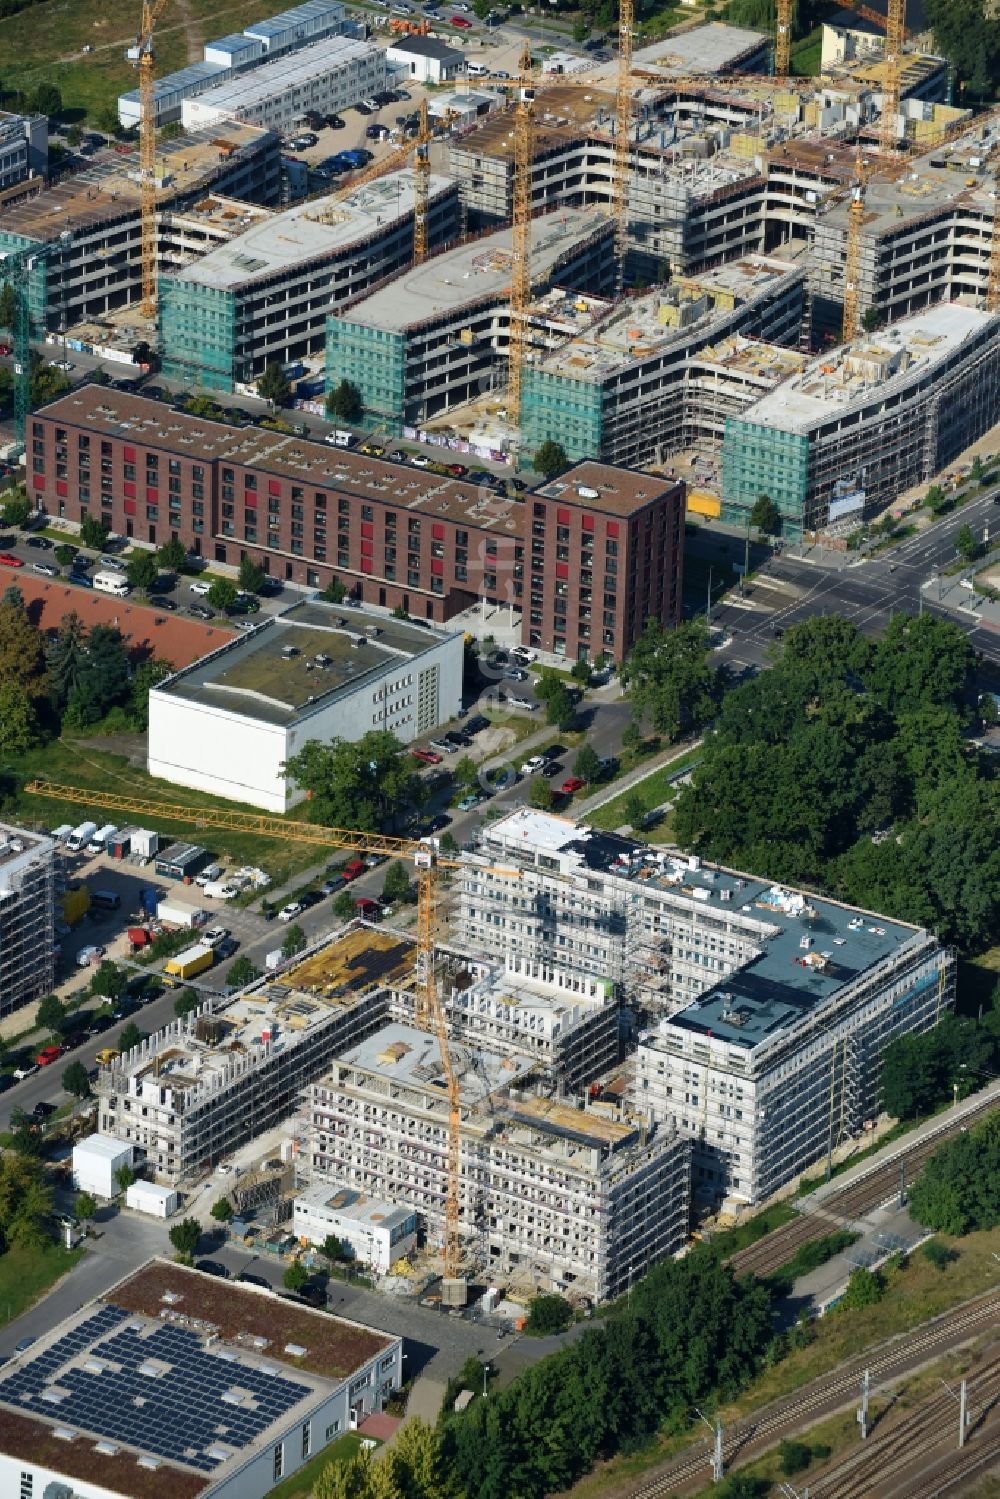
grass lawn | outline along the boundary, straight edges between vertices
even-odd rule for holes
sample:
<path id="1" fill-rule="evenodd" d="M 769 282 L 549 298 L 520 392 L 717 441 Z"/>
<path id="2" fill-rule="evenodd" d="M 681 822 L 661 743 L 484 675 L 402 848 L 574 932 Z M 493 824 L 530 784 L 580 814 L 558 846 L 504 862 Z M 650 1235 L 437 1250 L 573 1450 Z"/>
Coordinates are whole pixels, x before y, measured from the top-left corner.
<path id="1" fill-rule="evenodd" d="M 625 809 L 626 802 L 634 796 L 640 799 L 647 813 L 669 799 L 676 789 L 676 784 L 673 778 L 688 765 L 700 758 L 701 750 L 693 750 L 659 769 L 588 816 L 587 821 L 601 830 L 611 831 L 628 821 Z M 658 833 L 663 837 L 663 822 L 657 828 Z"/>
<path id="2" fill-rule="evenodd" d="M 822 46 L 822 37 L 821 28 L 817 27 L 806 37 L 794 44 L 791 50 L 791 67 L 793 75 L 802 76 L 817 76 L 820 71 Z"/>
<path id="3" fill-rule="evenodd" d="M 74 1267 L 84 1252 L 81 1248 L 67 1250 L 55 1244 L 43 1250 L 26 1250 L 14 1247 L 0 1257 L 0 1316 L 7 1321 L 11 1321 L 25 1311 L 51 1288 L 53 1284 Z"/>
<path id="4" fill-rule="evenodd" d="M 69 802 L 21 792 L 8 811 L 14 818 L 53 826 L 81 819 L 95 810 L 87 797 L 87 789 L 106 789 L 119 794 L 133 794 L 139 798 L 182 804 L 191 809 L 191 815 L 183 820 L 144 817 L 168 838 L 207 844 L 220 862 L 260 864 L 268 870 L 275 884 L 281 884 L 322 859 L 321 847 L 247 832 L 207 829 L 199 824 L 198 808 L 220 808 L 258 815 L 258 809 L 242 806 L 202 792 L 176 787 L 148 776 L 144 771 L 130 766 L 124 757 L 81 747 L 79 743 L 63 738 L 39 749 L 18 763 L 26 779 L 37 773 L 82 789 L 79 799 Z"/>
<path id="5" fill-rule="evenodd" d="M 362 1438 L 355 1432 L 348 1432 L 320 1452 L 293 1475 L 269 1491 L 267 1499 L 309 1499 L 313 1485 L 327 1466 L 332 1462 L 345 1463 L 361 1450 Z"/>
<path id="6" fill-rule="evenodd" d="M 511 710 L 509 711 L 502 705 L 481 710 L 493 725 L 509 730 L 515 735 L 514 744 L 520 743 L 524 739 L 547 727 L 543 708 L 533 713 Z M 494 758 L 494 753 L 487 756 L 488 760 Z"/>

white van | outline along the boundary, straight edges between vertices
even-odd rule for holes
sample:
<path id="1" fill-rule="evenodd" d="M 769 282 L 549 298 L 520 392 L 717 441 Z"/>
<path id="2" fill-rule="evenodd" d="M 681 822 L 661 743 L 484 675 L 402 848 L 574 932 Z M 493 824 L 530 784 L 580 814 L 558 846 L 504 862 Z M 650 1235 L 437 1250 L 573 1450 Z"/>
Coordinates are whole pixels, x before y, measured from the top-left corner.
<path id="1" fill-rule="evenodd" d="M 478 62 L 470 61 L 467 65 L 467 72 L 469 76 L 484 76 L 490 73 L 490 68 L 485 64 Z"/>
<path id="2" fill-rule="evenodd" d="M 131 590 L 127 579 L 118 573 L 104 571 L 93 574 L 92 582 L 95 590 L 119 596 L 127 596 Z"/>
<path id="3" fill-rule="evenodd" d="M 95 831 L 87 846 L 87 852 L 95 855 L 105 852 L 109 841 L 117 835 L 118 829 L 114 824 L 106 824 Z"/>

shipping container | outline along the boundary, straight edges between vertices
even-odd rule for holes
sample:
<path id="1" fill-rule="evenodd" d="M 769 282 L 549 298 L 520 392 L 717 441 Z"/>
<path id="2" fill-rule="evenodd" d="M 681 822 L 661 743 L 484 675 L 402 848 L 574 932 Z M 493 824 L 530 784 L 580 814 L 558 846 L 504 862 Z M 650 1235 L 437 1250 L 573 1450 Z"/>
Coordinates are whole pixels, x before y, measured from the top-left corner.
<path id="1" fill-rule="evenodd" d="M 176 899 L 160 900 L 157 905 L 156 913 L 159 920 L 178 927 L 193 928 L 207 921 L 207 913 L 201 909 Z"/>
<path id="2" fill-rule="evenodd" d="M 165 965 L 164 973 L 181 980 L 187 980 L 208 969 L 213 965 L 215 956 L 214 949 L 205 943 L 197 943 L 169 960 Z"/>

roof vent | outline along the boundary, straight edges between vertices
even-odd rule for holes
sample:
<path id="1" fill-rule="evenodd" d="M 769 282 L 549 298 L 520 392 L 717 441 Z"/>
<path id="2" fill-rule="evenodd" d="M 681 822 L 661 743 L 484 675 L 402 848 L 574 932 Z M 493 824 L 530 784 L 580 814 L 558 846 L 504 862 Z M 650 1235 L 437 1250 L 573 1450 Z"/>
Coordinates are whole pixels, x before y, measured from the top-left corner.
<path id="1" fill-rule="evenodd" d="M 293 1343 L 289 1343 L 285 1345 L 283 1352 L 290 1356 L 300 1358 L 306 1356 L 308 1349 L 301 1345 Z"/>

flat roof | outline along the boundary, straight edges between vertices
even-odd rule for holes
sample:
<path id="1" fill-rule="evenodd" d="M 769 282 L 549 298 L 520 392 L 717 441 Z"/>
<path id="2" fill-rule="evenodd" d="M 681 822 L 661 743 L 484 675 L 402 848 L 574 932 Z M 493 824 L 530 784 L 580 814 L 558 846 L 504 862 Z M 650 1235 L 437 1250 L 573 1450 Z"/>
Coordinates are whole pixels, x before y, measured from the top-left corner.
<path id="1" fill-rule="evenodd" d="M 291 437 L 261 428 L 238 428 L 176 411 L 166 403 L 96 385 L 82 385 L 34 413 L 130 442 L 141 443 L 194 460 L 227 460 L 300 483 L 370 499 L 397 508 L 513 537 L 521 534 L 520 505 L 508 499 L 482 493 L 478 486 L 453 478 L 425 473 L 408 465 L 384 461 L 299 437 Z M 120 609 L 121 601 L 106 599 L 106 607 Z M 75 597 L 81 590 L 65 589 L 61 592 Z"/>
<path id="2" fill-rule="evenodd" d="M 99 1299 L 73 1313 L 0 1371 L 0 1445 L 5 1453 L 137 1499 L 190 1499 L 227 1478 L 331 1398 L 349 1376 L 395 1345 L 397 1340 L 251 1286 L 220 1280 L 193 1269 L 153 1258 Z"/>
<path id="3" fill-rule="evenodd" d="M 252 285 L 309 262 L 331 258 L 368 243 L 387 232 L 387 227 L 413 213 L 415 201 L 413 174 L 405 168 L 358 186 L 343 195 L 333 194 L 299 203 L 282 212 L 266 216 L 226 242 L 218 245 L 170 276 L 173 280 L 227 290 Z M 452 179 L 432 173 L 428 188 L 431 200 L 452 189 Z"/>
<path id="4" fill-rule="evenodd" d="M 244 29 L 244 34 L 251 37 L 269 38 L 282 32 L 318 19 L 330 18 L 337 19 L 344 13 L 344 6 L 337 0 L 305 0 L 303 3 L 257 23 L 252 23 Z"/>
<path id="5" fill-rule="evenodd" d="M 543 355 L 539 367 L 567 378 L 599 383 L 643 359 L 653 357 L 670 344 L 686 344 L 694 336 L 706 336 L 713 325 L 731 317 L 735 308 L 772 289 L 775 283 L 785 277 L 802 277 L 803 271 L 790 263 L 759 256 L 749 256 L 699 274 L 677 278 L 669 285 L 609 306 L 599 306 L 593 316 L 576 315 L 577 330 L 566 341 Z M 573 317 L 572 298 L 566 311 Z"/>
<path id="6" fill-rule="evenodd" d="M 208 657 L 157 685 L 159 695 L 186 699 L 269 724 L 290 725 L 309 717 L 318 709 L 391 671 L 399 669 L 441 644 L 449 635 L 388 616 L 373 616 L 315 599 L 297 604 Z"/>
<path id="7" fill-rule="evenodd" d="M 386 52 L 399 52 L 410 55 L 432 58 L 449 63 L 460 62 L 464 55 L 457 49 L 432 36 L 410 36 L 393 37 Z"/>
<path id="8" fill-rule="evenodd" d="M 391 1205 L 347 1187 L 338 1188 L 331 1192 L 330 1184 L 326 1183 L 297 1193 L 294 1201 L 307 1207 L 326 1208 L 344 1218 L 363 1226 L 390 1230 L 403 1224 L 413 1217 L 414 1212 L 412 1208 Z"/>
<path id="9" fill-rule="evenodd" d="M 633 50 L 633 70 L 657 74 L 667 80 L 676 75 L 725 73 L 734 70 L 736 64 L 748 55 L 770 44 L 770 36 L 757 31 L 716 21 L 703 24 L 681 33 L 670 35 L 664 40 Z M 602 65 L 600 73 L 610 78 L 615 74 L 617 62 Z"/>
<path id="10" fill-rule="evenodd" d="M 712 1034 L 749 1049 L 802 1019 L 841 988 L 924 933 L 918 927 L 742 873 L 661 852 L 627 838 L 601 832 L 534 809 L 520 808 L 484 829 L 485 845 L 499 844 L 511 855 L 520 847 L 529 859 L 535 849 L 548 855 L 563 854 L 570 869 L 601 871 L 634 881 L 647 895 L 661 890 L 665 896 L 681 897 L 714 920 L 729 918 L 739 926 L 741 916 L 758 949 L 740 969 L 726 976 L 668 1020 L 667 1024 Z"/>
<path id="11" fill-rule="evenodd" d="M 1000 317 L 959 303 L 940 303 L 904 318 L 883 329 L 861 337 L 810 360 L 802 372 L 789 377 L 740 414 L 742 421 L 783 431 L 804 433 L 830 419 L 835 413 L 886 395 L 890 380 L 898 385 L 920 377 L 953 353 L 967 339 L 992 324 L 1000 326 Z"/>
<path id="12" fill-rule="evenodd" d="M 600 463 L 594 460 L 584 460 L 574 465 L 562 476 L 538 487 L 536 494 L 591 511 L 596 509 L 614 515 L 627 517 L 640 512 L 655 500 L 677 488 L 678 480 L 668 477 Z"/>
<path id="13" fill-rule="evenodd" d="M 471 303 L 508 297 L 513 266 L 512 229 L 508 227 L 446 249 L 428 259 L 423 265 L 410 267 L 385 286 L 352 304 L 341 316 L 343 322 L 398 332 L 429 321 Z M 592 235 L 609 232 L 609 221 L 596 217 L 591 209 L 561 208 L 555 212 L 531 220 L 531 273 L 533 281 L 541 282 Z"/>
<path id="14" fill-rule="evenodd" d="M 107 150 L 82 171 L 68 176 L 31 198 L 4 206 L 4 231 L 43 242 L 57 237 L 65 230 L 82 230 L 138 212 L 140 194 L 138 148 L 123 154 Z M 222 148 L 231 148 L 230 155 L 266 140 L 270 131 L 228 120 L 224 127 L 187 132 L 171 140 L 157 142 L 158 199 L 162 204 L 196 190 L 200 184 L 227 162 Z"/>
<path id="15" fill-rule="evenodd" d="M 196 102 L 198 106 L 233 112 L 246 111 L 336 70 L 377 54 L 379 49 L 372 44 L 348 37 L 328 36 L 309 45 L 281 53 L 274 59 L 245 70 L 198 95 Z M 252 39 L 266 33 L 255 30 L 247 35 Z"/>
<path id="16" fill-rule="evenodd" d="M 442 1069 L 439 1044 L 434 1034 L 393 1021 L 338 1056 L 333 1068 L 354 1067 L 394 1083 L 440 1094 L 442 1100 L 447 1100 L 447 1083 Z M 458 1080 L 462 1105 L 473 1108 L 532 1070 L 535 1064 L 525 1059 L 450 1040 L 449 1045 L 451 1061 Z"/>

